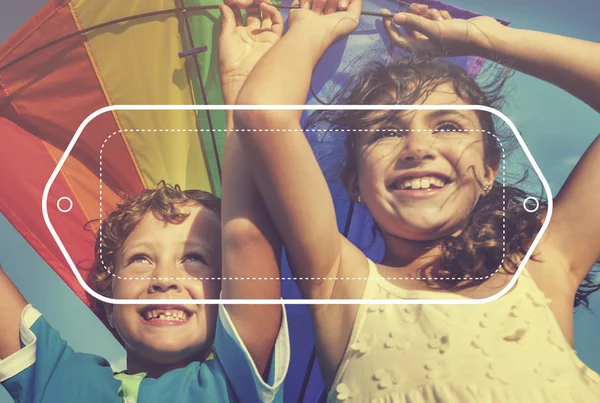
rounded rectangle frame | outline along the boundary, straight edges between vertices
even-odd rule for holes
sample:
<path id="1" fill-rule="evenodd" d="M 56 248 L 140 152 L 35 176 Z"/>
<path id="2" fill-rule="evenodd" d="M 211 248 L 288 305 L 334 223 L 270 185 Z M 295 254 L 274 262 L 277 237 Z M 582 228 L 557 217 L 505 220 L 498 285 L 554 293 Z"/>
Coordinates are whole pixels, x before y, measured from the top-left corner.
<path id="1" fill-rule="evenodd" d="M 493 108 L 480 105 L 230 105 L 112 105 L 100 109 L 89 115 L 80 125 L 77 131 L 71 140 L 46 185 L 42 197 L 42 212 L 47 227 L 81 286 L 93 297 L 106 303 L 117 304 L 187 304 L 191 303 L 206 304 L 299 304 L 305 305 L 330 304 L 481 304 L 494 301 L 504 295 L 513 287 L 543 235 L 551 218 L 553 207 L 552 193 L 549 185 L 513 122 L 501 112 Z M 505 287 L 497 293 L 489 297 L 478 299 L 400 299 L 396 300 L 348 299 L 202 299 L 167 300 L 145 299 L 115 299 L 102 296 L 95 291 L 84 281 L 50 221 L 47 204 L 49 191 L 75 144 L 85 128 L 92 120 L 101 114 L 118 110 L 154 110 L 161 111 L 176 110 L 219 111 L 239 110 L 335 110 L 337 109 L 358 110 L 472 110 L 485 111 L 493 114 L 502 119 L 511 129 L 542 183 L 548 199 L 547 215 L 541 228 L 519 266 L 513 277 Z"/>

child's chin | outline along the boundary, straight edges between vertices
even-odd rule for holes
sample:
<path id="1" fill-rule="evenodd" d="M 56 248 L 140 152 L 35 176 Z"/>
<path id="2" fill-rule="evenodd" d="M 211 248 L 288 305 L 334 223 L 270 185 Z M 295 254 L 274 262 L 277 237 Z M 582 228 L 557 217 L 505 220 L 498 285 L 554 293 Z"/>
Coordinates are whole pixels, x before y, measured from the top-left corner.
<path id="1" fill-rule="evenodd" d="M 192 350 L 196 347 L 198 347 L 204 343 L 196 338 L 192 339 L 176 332 L 170 334 L 156 335 L 152 338 L 151 344 L 147 346 L 158 353 L 170 354 L 174 352 L 186 350 Z"/>
<path id="2" fill-rule="evenodd" d="M 442 224 L 438 223 L 433 224 L 430 222 L 413 222 L 408 223 L 406 222 L 398 228 L 402 228 L 402 231 L 396 231 L 392 234 L 397 237 L 408 241 L 419 242 L 423 242 L 434 241 L 452 233 L 451 229 L 444 228 Z"/>
<path id="3" fill-rule="evenodd" d="M 199 360 L 200 353 L 204 350 L 202 346 L 177 345 L 148 346 L 152 351 L 152 361 L 161 364 L 172 364 L 193 359 L 197 356 Z"/>

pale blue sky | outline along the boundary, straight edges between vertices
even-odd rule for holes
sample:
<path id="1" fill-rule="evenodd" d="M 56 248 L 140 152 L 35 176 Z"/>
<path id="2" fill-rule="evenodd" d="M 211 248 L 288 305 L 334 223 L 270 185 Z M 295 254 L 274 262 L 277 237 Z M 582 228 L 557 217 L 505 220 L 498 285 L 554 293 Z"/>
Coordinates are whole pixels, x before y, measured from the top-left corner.
<path id="1" fill-rule="evenodd" d="M 528 147 L 549 183 L 553 194 L 557 193 L 575 163 L 600 130 L 600 115 L 568 94 L 539 80 L 517 73 L 509 82 L 510 89 L 509 102 L 503 111 L 518 127 Z M 56 328 L 75 350 L 99 354 L 114 363 L 124 359 L 124 351 L 103 326 L 48 267 L 0 214 L 0 260 L 5 270 L 29 301 L 40 309 L 51 323 Z M 597 20 L 600 10 L 600 3 L 596 0 L 572 0 L 568 3 L 563 0 L 449 0 L 450 4 L 512 21 L 512 27 L 539 30 L 600 42 L 600 25 Z M 576 348 L 582 360 L 600 373 L 600 293 L 591 298 L 592 313 L 581 309 L 575 314 Z M 30 17 L 46 1 L 40 0 L 5 0 L 0 7 L 0 43 L 4 40 Z M 0 388 L 0 402 L 11 402 L 4 390 Z"/>

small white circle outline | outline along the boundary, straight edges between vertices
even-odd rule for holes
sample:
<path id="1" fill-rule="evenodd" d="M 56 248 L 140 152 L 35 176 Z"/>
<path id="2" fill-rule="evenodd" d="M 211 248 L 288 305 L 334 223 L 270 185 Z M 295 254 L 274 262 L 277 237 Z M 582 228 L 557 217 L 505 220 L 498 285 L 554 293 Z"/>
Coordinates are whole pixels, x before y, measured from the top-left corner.
<path id="1" fill-rule="evenodd" d="M 524 198 L 523 205 L 524 209 L 528 212 L 534 212 L 538 210 L 540 206 L 540 203 L 538 199 L 534 197 L 530 196 L 525 199 Z M 536 203 L 536 207 L 531 210 L 527 208 L 527 202 L 530 200 L 534 200 Z"/>
<path id="2" fill-rule="evenodd" d="M 57 208 L 60 212 L 65 213 L 69 212 L 73 208 L 73 204 L 72 200 L 68 197 L 62 197 L 58 199 L 57 204 Z M 60 206 L 60 204 L 63 199 L 68 201 L 70 204 L 70 206 L 66 209 L 62 209 Z"/>

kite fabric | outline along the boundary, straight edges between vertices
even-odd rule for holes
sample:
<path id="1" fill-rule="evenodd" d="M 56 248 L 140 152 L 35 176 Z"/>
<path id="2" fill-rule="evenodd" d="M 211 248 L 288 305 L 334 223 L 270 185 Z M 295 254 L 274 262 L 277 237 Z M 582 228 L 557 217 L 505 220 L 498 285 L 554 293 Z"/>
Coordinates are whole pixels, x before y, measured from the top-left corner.
<path id="1" fill-rule="evenodd" d="M 139 1 L 51 0 L 0 47 L 0 186 L 5 190 L 0 196 L 0 211 L 46 262 L 87 306 L 93 309 L 93 298 L 83 290 L 45 224 L 41 207 L 44 188 L 80 124 L 93 112 L 110 105 L 223 105 L 218 71 L 217 44 L 220 29 L 218 0 L 151 0 Z M 225 111 L 132 111 L 116 110 L 100 115 L 91 121 L 82 133 L 49 191 L 47 207 L 50 220 L 83 278 L 87 279 L 93 259 L 95 222 L 116 206 L 123 194 L 134 195 L 162 180 L 179 184 L 185 189 L 202 189 L 220 195 L 220 166 L 224 141 Z M 362 61 L 378 59 L 385 61 L 395 53 L 388 40 L 380 17 L 362 16 L 358 29 L 345 40 L 335 44 L 325 55 L 315 70 L 309 104 L 327 103 L 332 93 Z M 287 306 L 293 355 L 285 389 L 286 401 L 316 402 L 322 397 L 323 383 L 314 359 L 312 328 L 306 306 Z M 359 246 L 370 246 L 368 212 L 355 208 L 339 183 L 332 181 L 331 186 L 341 227 Z M 405 3 L 391 0 L 366 0 L 362 9 L 377 12 L 383 7 L 395 12 L 407 9 Z M 475 57 L 460 57 L 452 60 L 474 76 L 480 73 L 485 60 Z M 447 10 L 456 18 L 470 18 L 478 15 L 437 1 L 421 1 L 433 7 Z M 324 143 L 341 144 L 334 137 L 328 140 L 309 137 L 317 155 L 325 153 Z M 294 283 L 283 281 L 284 298 L 301 298 Z M 206 51 L 181 58 L 178 53 L 205 45 Z M 324 170 L 333 169 L 336 158 L 322 158 Z M 290 277 L 288 267 L 284 264 L 282 277 Z M 379 252 L 376 246 L 369 253 L 374 256 Z"/>

